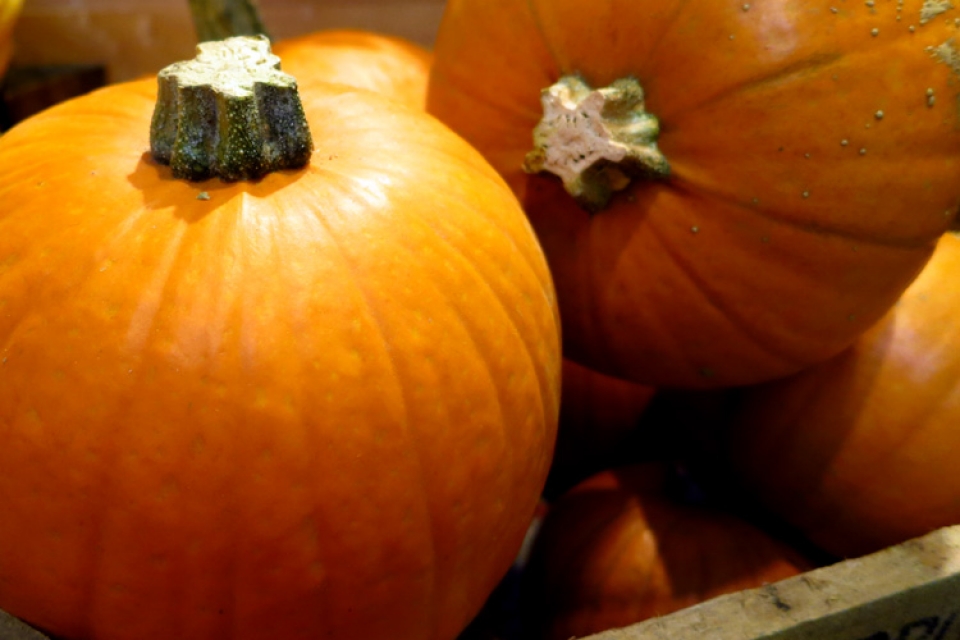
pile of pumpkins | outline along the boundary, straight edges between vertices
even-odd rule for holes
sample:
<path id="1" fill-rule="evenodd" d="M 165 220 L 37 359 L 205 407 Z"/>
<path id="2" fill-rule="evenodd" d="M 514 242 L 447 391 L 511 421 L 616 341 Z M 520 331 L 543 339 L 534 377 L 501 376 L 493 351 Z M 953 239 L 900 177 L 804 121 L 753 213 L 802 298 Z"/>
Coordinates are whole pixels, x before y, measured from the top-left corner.
<path id="1" fill-rule="evenodd" d="M 274 43 L 281 70 L 295 77 L 315 148 L 308 164 L 251 181 L 183 180 L 151 155 L 150 127 L 158 97 L 156 77 L 117 84 L 54 107 L 13 127 L 0 144 L 0 608 L 63 640 L 238 639 L 453 640 L 468 626 L 515 560 L 536 512 L 547 507 L 521 580 L 523 637 L 566 639 L 668 613 L 712 596 L 777 580 L 836 559 L 861 555 L 960 521 L 960 366 L 952 315 L 960 302 L 953 280 L 960 267 L 960 83 L 957 8 L 938 2 L 728 4 L 696 1 L 449 0 L 433 52 L 389 36 L 349 31 L 323 32 Z"/>

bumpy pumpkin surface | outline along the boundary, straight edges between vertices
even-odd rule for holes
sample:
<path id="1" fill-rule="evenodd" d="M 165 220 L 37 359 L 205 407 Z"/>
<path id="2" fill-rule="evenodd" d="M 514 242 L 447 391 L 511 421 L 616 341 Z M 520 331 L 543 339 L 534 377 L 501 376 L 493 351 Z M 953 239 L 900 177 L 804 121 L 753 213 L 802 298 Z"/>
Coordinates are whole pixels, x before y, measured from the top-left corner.
<path id="1" fill-rule="evenodd" d="M 147 155 L 155 79 L 110 87 L 59 106 L 14 127 L 0 142 L 0 514 L 0 607 L 63 638 L 132 639 L 452 639 L 476 612 L 517 553 L 547 474 L 557 421 L 560 363 L 557 313 L 547 265 L 513 194 L 482 157 L 433 119 L 375 94 L 334 85 L 306 93 L 304 107 L 316 150 L 306 168 L 272 173 L 257 182 L 185 182 Z"/>
<path id="2" fill-rule="evenodd" d="M 932 260 L 887 316 L 842 355 L 789 378 L 744 391 L 726 437 L 727 454 L 746 491 L 802 531 L 815 543 L 838 556 L 859 556 L 927 533 L 937 528 L 960 523 L 960 475 L 956 466 L 960 455 L 960 360 L 956 314 L 960 299 L 956 281 L 960 268 L 960 238 L 950 234 L 942 238 Z"/>
<path id="3" fill-rule="evenodd" d="M 602 472 L 584 481 L 549 507 L 531 554 L 523 591 L 527 637 L 548 640 L 565 640 L 624 626 L 691 606 L 710 598 L 791 577 L 809 568 L 807 561 L 789 547 L 738 517 L 671 496 L 671 476 L 663 465 L 643 464 Z"/>
<path id="4" fill-rule="evenodd" d="M 623 0 L 450 0 L 438 37 L 427 107 L 477 147 L 507 179 L 522 201 L 547 254 L 559 293 L 566 356 L 599 370 L 653 385 L 718 386 L 762 381 L 791 373 L 840 352 L 883 315 L 927 261 L 939 236 L 958 220 L 960 159 L 958 9 L 946 2 L 914 0 L 849 3 L 801 0 L 750 3 L 670 0 L 652 3 Z M 588 212 L 564 188 L 578 189 L 581 169 L 610 203 Z M 558 172 L 529 174 L 552 157 Z M 544 110 L 547 101 L 552 120 L 538 129 Z M 577 197 L 592 200 L 589 187 Z"/>
<path id="5" fill-rule="evenodd" d="M 432 59 L 431 53 L 418 45 L 400 38 L 357 30 L 328 30 L 277 41 L 273 48 L 274 53 L 281 57 L 283 70 L 297 78 L 301 93 L 310 92 L 315 83 L 335 82 L 372 90 L 416 108 L 424 108 L 430 64 Z"/>

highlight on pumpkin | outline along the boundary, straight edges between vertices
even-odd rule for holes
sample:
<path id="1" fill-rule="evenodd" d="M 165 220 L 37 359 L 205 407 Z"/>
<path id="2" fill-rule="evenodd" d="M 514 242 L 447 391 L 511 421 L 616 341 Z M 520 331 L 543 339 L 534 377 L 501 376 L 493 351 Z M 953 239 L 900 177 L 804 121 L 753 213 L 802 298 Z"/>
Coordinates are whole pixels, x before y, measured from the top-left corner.
<path id="1" fill-rule="evenodd" d="M 259 178 L 273 171 L 303 167 L 308 163 L 313 147 L 308 125 L 293 76 L 280 71 L 280 59 L 271 53 L 269 39 L 262 36 L 240 36 L 197 44 L 197 58 L 168 66 L 158 74 L 158 97 L 150 129 L 151 154 L 156 161 L 171 166 L 175 177 L 197 180 L 219 177 L 227 181 Z"/>

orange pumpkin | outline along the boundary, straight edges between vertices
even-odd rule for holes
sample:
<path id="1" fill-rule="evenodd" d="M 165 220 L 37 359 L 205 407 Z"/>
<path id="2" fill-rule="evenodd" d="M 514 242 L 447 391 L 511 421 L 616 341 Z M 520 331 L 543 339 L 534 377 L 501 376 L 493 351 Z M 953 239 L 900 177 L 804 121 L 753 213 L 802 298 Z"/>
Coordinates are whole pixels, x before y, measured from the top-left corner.
<path id="1" fill-rule="evenodd" d="M 422 47 L 401 38 L 358 30 L 327 30 L 277 41 L 272 48 L 281 59 L 282 69 L 297 78 L 301 93 L 310 93 L 316 83 L 333 82 L 373 90 L 421 110 L 425 105 L 427 82 L 432 54 Z"/>
<path id="2" fill-rule="evenodd" d="M 472 618 L 516 556 L 546 477 L 554 445 L 560 386 L 559 328 L 550 275 L 531 228 L 508 187 L 479 154 L 431 117 L 376 94 L 339 85 L 315 86 L 302 103 L 316 149 L 305 168 L 276 171 L 256 181 L 184 181 L 146 154 L 157 81 L 145 80 L 105 88 L 26 120 L 0 139 L 0 494 L 0 608 L 63 638 L 136 639 L 386 638 L 450 640 Z"/>
<path id="3" fill-rule="evenodd" d="M 803 0 L 750 3 L 667 0 L 655 3 L 615 0 L 450 0 L 437 38 L 427 108 L 475 145 L 504 176 L 523 202 L 549 260 L 558 291 L 566 356 L 598 370 L 653 386 L 722 386 L 758 382 L 786 375 L 837 354 L 882 316 L 926 263 L 940 234 L 957 223 L 960 195 L 960 121 L 958 117 L 958 9 L 945 2 L 837 3 Z"/>
<path id="4" fill-rule="evenodd" d="M 621 460 L 625 450 L 632 451 L 640 420 L 646 411 L 656 393 L 656 389 L 603 375 L 566 359 L 563 363 L 558 435 L 548 486 L 548 494 L 565 490 L 592 474 Z"/>
<path id="5" fill-rule="evenodd" d="M 301 94 L 310 92 L 315 84 L 337 83 L 372 90 L 420 109 L 424 107 L 431 53 L 422 47 L 402 38 L 366 31 L 350 29 L 335 29 L 321 31 L 279 40 L 273 44 L 273 52 L 281 58 L 283 70 L 297 78 Z M 259 34 L 268 35 L 257 5 L 250 0 L 190 0 L 190 11 L 199 40 L 218 40 L 233 36 Z"/>
<path id="6" fill-rule="evenodd" d="M 583 482 L 550 506 L 532 550 L 523 588 L 528 637 L 549 640 L 566 640 L 620 627 L 685 608 L 716 596 L 791 577 L 807 569 L 807 561 L 789 547 L 737 517 L 702 505 L 687 504 L 669 494 L 670 474 L 664 465 L 645 464 L 602 472 Z"/>
<path id="7" fill-rule="evenodd" d="M 725 438 L 730 459 L 745 489 L 777 514 L 803 531 L 814 543 L 839 556 L 859 556 L 951 524 L 960 524 L 960 473 L 956 470 L 960 452 L 960 365 L 956 311 L 960 303 L 960 290 L 954 285 L 960 270 L 960 238 L 948 234 L 941 241 L 931 261 L 893 309 L 849 350 L 831 360 L 792 377 L 744 391 Z"/>

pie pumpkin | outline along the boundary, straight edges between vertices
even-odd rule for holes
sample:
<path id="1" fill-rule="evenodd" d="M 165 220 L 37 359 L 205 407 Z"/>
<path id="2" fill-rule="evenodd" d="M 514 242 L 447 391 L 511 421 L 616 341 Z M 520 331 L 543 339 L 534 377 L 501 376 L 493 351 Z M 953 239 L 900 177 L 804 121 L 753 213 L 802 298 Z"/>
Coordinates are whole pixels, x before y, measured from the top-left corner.
<path id="1" fill-rule="evenodd" d="M 476 151 L 432 118 L 397 101 L 339 84 L 314 88 L 297 111 L 288 77 L 261 48 L 210 64 L 203 77 L 207 84 L 256 58 L 259 89 L 213 92 L 184 76 L 163 80 L 159 110 L 157 79 L 118 84 L 56 106 L 17 125 L 0 139 L 0 509 L 0 608 L 61 638 L 99 640 L 377 638 L 452 640 L 479 609 L 517 554 L 546 478 L 556 434 L 561 366 L 558 320 L 550 274 L 532 230 L 509 188 Z M 256 178 L 267 160 L 278 168 Z M 193 119 L 213 127 L 180 127 Z"/>
<path id="2" fill-rule="evenodd" d="M 741 490 L 802 531 L 814 543 L 837 556 L 859 556 L 925 534 L 937 528 L 960 523 L 960 474 L 956 468 L 960 453 L 960 332 L 955 321 L 960 295 L 956 282 L 960 269 L 960 238 L 950 233 L 942 238 L 931 261 L 895 307 L 850 349 L 835 358 L 786 379 L 744 390 L 735 404 L 729 429 L 721 433 L 720 441 L 739 481 Z"/>
<path id="3" fill-rule="evenodd" d="M 566 356 L 599 371 L 653 386 L 718 387 L 759 382 L 790 374 L 841 352 L 885 313 L 929 259 L 939 235 L 956 224 L 960 206 L 959 9 L 950 3 L 919 0 L 838 3 L 821 0 L 758 2 L 595 0 L 449 0 L 437 40 L 426 106 L 485 155 L 520 197 L 546 252 L 557 285 Z"/>

